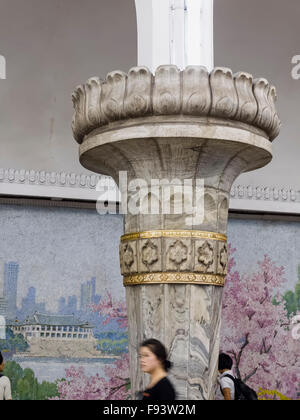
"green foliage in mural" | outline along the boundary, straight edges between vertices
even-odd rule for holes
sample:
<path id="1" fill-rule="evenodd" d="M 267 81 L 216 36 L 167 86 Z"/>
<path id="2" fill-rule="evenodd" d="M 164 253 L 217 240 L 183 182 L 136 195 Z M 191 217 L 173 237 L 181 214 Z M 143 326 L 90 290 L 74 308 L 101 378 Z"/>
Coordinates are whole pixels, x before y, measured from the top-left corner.
<path id="1" fill-rule="evenodd" d="M 13 400 L 45 400 L 58 396 L 57 384 L 51 383 L 44 381 L 40 384 L 36 378 L 34 373 L 31 369 L 27 368 L 23 370 L 19 364 L 14 361 L 5 361 L 5 366 L 3 374 L 10 378 L 12 389 L 12 394 Z"/>
<path id="2" fill-rule="evenodd" d="M 300 264 L 298 267 L 298 278 L 299 280 L 295 287 L 295 291 L 287 291 L 283 297 L 286 303 L 286 307 L 288 314 L 289 318 L 290 317 L 294 315 L 299 311 L 300 311 Z"/>
<path id="3" fill-rule="evenodd" d="M 117 355 L 128 352 L 128 337 L 127 333 L 121 332 L 107 332 L 96 335 L 97 341 L 97 348 L 100 352 L 104 354 Z"/>
<path id="4" fill-rule="evenodd" d="M 1 339 L 0 342 L 0 351 L 5 353 L 6 352 L 16 353 L 17 352 L 25 352 L 28 348 L 29 346 L 24 337 L 22 334 L 17 334 L 16 336 L 10 328 L 6 328 L 6 338 L 5 340 Z"/>

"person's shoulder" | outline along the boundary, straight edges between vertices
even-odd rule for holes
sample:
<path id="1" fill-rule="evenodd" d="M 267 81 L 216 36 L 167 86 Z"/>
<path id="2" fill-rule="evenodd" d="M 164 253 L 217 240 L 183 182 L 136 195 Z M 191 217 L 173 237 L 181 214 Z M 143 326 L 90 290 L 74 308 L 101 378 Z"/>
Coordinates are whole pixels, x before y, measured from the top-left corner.
<path id="1" fill-rule="evenodd" d="M 171 380 L 167 377 L 165 377 L 167 383 L 171 385 L 172 386 L 173 386 Z"/>
<path id="2" fill-rule="evenodd" d="M 169 391 L 170 390 L 174 390 L 174 388 L 171 382 L 168 377 L 165 377 L 161 379 L 152 387 L 154 388 L 150 389 L 154 392 L 160 392 L 165 390 Z"/>
<path id="3" fill-rule="evenodd" d="M 232 370 L 225 372 L 224 377 L 231 380 L 233 379 L 234 381 L 236 378 Z"/>
<path id="4" fill-rule="evenodd" d="M 234 386 L 234 382 L 235 376 L 234 378 L 233 372 L 229 371 L 225 373 L 224 374 L 219 380 L 219 384 L 220 383 L 222 389 L 226 388 L 227 387 Z"/>
<path id="5" fill-rule="evenodd" d="M 171 399 L 175 398 L 176 393 L 175 390 L 175 389 L 172 383 L 169 379 L 168 377 L 164 377 L 159 383 L 159 387 L 161 391 L 163 391 L 167 397 Z"/>
<path id="6" fill-rule="evenodd" d="M 10 383 L 10 379 L 6 376 L 5 377 L 4 375 L 0 377 L 0 382 L 5 383 Z"/>
<path id="7" fill-rule="evenodd" d="M 167 376 L 166 376 L 160 380 L 157 384 L 158 385 L 168 386 L 173 387 L 172 383 L 171 382 Z"/>

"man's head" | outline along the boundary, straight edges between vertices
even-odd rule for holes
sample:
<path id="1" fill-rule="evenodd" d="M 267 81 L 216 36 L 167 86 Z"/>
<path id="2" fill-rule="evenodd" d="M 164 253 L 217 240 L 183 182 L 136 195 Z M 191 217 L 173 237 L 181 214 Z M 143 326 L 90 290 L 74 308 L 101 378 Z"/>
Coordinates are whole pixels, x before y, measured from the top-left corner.
<path id="1" fill-rule="evenodd" d="M 218 368 L 219 372 L 222 373 L 225 371 L 233 369 L 232 368 L 233 362 L 230 356 L 224 353 L 220 353 L 219 357 Z"/>
<path id="2" fill-rule="evenodd" d="M 0 351 L 0 372 L 3 371 L 4 367 L 4 360 L 2 355 Z"/>

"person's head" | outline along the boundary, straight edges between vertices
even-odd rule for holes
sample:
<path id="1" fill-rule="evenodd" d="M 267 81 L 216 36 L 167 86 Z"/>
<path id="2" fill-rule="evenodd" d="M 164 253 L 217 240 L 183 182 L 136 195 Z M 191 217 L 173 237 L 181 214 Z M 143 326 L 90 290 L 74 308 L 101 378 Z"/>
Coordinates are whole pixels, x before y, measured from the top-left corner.
<path id="1" fill-rule="evenodd" d="M 2 355 L 0 351 L 0 372 L 3 371 L 4 367 L 4 360 Z"/>
<path id="2" fill-rule="evenodd" d="M 230 356 L 224 353 L 220 353 L 219 357 L 218 368 L 219 372 L 222 373 L 227 370 L 231 370 L 232 368 L 233 362 Z"/>
<path id="3" fill-rule="evenodd" d="M 143 342 L 140 346 L 140 363 L 142 371 L 146 373 L 152 373 L 156 370 L 162 368 L 166 373 L 171 366 L 171 362 L 167 358 L 167 353 L 166 349 L 163 344 L 159 341 L 155 339 L 148 339 Z"/>

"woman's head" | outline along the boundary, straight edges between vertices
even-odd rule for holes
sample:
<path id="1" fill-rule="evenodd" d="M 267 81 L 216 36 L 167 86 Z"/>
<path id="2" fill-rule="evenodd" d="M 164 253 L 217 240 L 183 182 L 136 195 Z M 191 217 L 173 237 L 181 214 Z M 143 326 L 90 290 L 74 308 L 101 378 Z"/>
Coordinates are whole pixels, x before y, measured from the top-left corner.
<path id="1" fill-rule="evenodd" d="M 159 341 L 155 339 L 150 339 L 144 341 L 140 346 L 140 360 L 141 368 L 145 373 L 149 373 L 154 372 L 157 368 L 161 368 L 167 371 L 171 366 L 171 362 L 167 358 L 167 352 L 163 344 Z"/>

